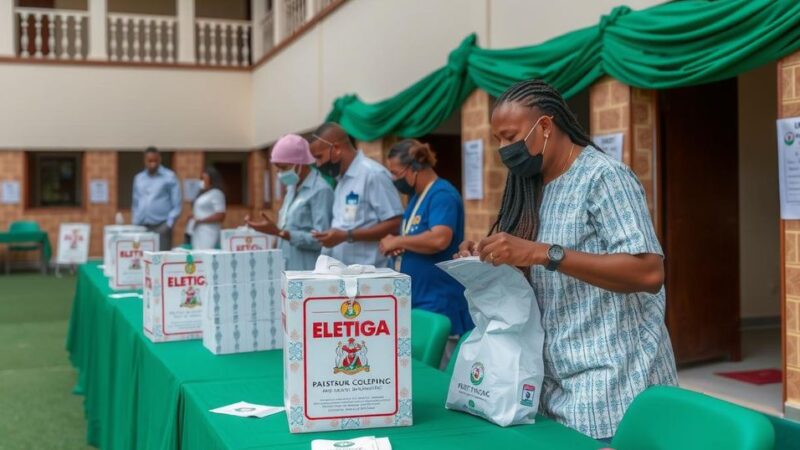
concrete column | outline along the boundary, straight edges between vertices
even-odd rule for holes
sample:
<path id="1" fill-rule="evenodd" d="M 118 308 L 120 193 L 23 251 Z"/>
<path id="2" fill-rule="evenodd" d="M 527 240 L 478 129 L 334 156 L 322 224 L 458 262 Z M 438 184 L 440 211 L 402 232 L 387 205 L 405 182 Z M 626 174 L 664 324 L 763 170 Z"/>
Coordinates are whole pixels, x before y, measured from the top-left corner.
<path id="1" fill-rule="evenodd" d="M 250 0 L 251 8 L 251 17 L 252 29 L 251 33 L 252 53 L 252 61 L 258 61 L 263 56 L 264 52 L 263 31 L 262 20 L 266 14 L 266 5 L 265 0 Z"/>
<path id="2" fill-rule="evenodd" d="M 16 50 L 15 45 L 18 31 L 15 23 L 14 2 L 13 0 L 0 0 L 0 56 L 16 56 Z"/>
<path id="3" fill-rule="evenodd" d="M 178 33 L 178 43 L 177 60 L 179 63 L 192 64 L 196 63 L 195 40 L 195 9 L 194 0 L 178 0 L 176 5 Z"/>
<path id="4" fill-rule="evenodd" d="M 89 18 L 89 28 L 88 32 L 89 40 L 89 46 L 88 59 L 93 60 L 108 60 L 107 31 L 107 0 L 89 0 L 88 4 Z"/>
<path id="5" fill-rule="evenodd" d="M 800 420 L 800 255 L 797 250 L 800 239 L 800 220 L 781 220 L 781 240 L 783 273 L 781 279 L 782 287 L 781 291 L 783 340 L 784 388 L 784 411 L 786 417 L 795 420 Z M 800 117 L 800 51 L 778 61 L 778 118 Z M 768 151 L 775 151 L 772 149 L 764 149 Z"/>

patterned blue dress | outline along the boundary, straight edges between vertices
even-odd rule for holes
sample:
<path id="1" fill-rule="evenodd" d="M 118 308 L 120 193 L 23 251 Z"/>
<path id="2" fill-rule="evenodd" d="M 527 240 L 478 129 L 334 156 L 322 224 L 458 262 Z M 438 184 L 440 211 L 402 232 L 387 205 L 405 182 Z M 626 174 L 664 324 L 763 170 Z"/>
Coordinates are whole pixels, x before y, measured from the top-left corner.
<path id="1" fill-rule="evenodd" d="M 531 270 L 532 283 L 540 306 L 545 333 L 544 354 L 545 370 L 540 412 L 593 438 L 606 438 L 614 435 L 624 413 L 637 394 L 652 385 L 676 385 L 677 379 L 673 352 L 665 323 L 665 292 L 626 294 L 611 292 L 557 272 L 550 272 L 538 265 Z M 627 166 L 588 146 L 579 155 L 568 171 L 545 186 L 540 214 L 540 230 L 537 240 L 577 251 L 595 254 L 663 254 L 652 225 L 642 187 L 635 175 Z"/>

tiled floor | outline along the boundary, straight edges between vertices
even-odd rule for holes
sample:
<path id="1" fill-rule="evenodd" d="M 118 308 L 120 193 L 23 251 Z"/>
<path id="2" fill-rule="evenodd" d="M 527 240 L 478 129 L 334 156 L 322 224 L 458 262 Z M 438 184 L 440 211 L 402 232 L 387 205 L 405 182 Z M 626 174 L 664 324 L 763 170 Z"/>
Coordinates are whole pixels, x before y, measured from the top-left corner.
<path id="1" fill-rule="evenodd" d="M 781 369 L 781 352 L 780 329 L 745 330 L 742 335 L 742 362 L 719 362 L 699 365 L 679 370 L 679 384 L 684 388 L 701 392 L 769 414 L 778 416 L 782 416 L 782 384 L 755 385 L 715 375 L 716 372 L 740 371 L 774 368 Z"/>

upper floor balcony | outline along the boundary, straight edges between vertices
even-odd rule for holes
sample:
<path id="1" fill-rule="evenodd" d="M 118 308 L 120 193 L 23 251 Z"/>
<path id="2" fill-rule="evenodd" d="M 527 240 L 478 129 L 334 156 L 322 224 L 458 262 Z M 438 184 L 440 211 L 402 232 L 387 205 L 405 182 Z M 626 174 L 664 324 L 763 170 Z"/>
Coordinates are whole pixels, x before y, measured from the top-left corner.
<path id="1" fill-rule="evenodd" d="M 213 0 L 168 0 L 157 2 L 138 2 L 134 0 L 74 0 L 69 2 L 52 0 L 0 0 L 0 57 L 37 60 L 84 61 L 106 61 L 123 63 L 172 65 L 176 64 L 221 67 L 249 67 L 267 56 L 346 0 L 244 0 L 220 2 Z M 64 4 L 76 9 L 60 8 Z"/>

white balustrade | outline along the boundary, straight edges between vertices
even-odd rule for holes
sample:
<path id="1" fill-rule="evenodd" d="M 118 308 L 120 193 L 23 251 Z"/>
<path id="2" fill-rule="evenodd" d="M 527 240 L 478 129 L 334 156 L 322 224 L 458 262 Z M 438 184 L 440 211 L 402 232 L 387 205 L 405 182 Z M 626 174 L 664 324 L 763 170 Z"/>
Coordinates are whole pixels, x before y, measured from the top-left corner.
<path id="1" fill-rule="evenodd" d="M 286 36 L 290 36 L 303 26 L 305 24 L 307 17 L 306 4 L 307 4 L 306 0 L 282 0 L 286 3 L 284 9 L 286 16 L 286 24 L 285 28 L 286 32 Z"/>
<path id="2" fill-rule="evenodd" d="M 265 16 L 261 19 L 262 45 L 262 50 L 264 54 L 270 51 L 276 44 L 275 40 L 274 21 L 275 15 L 273 10 L 268 10 Z"/>
<path id="3" fill-rule="evenodd" d="M 252 25 L 250 21 L 214 19 L 201 18 L 196 20 L 197 63 L 203 65 L 238 66 L 250 66 L 251 45 L 250 38 Z"/>
<path id="4" fill-rule="evenodd" d="M 110 60 L 149 63 L 174 63 L 176 59 L 174 38 L 176 34 L 177 22 L 175 16 L 142 15 L 111 13 L 108 16 L 109 49 L 108 54 Z"/>
<path id="5" fill-rule="evenodd" d="M 85 40 L 84 34 L 87 30 L 89 14 L 85 11 L 37 8 L 18 7 L 14 9 L 18 19 L 19 57 L 42 58 L 68 60 L 76 60 L 85 59 L 87 54 L 83 44 Z"/>

